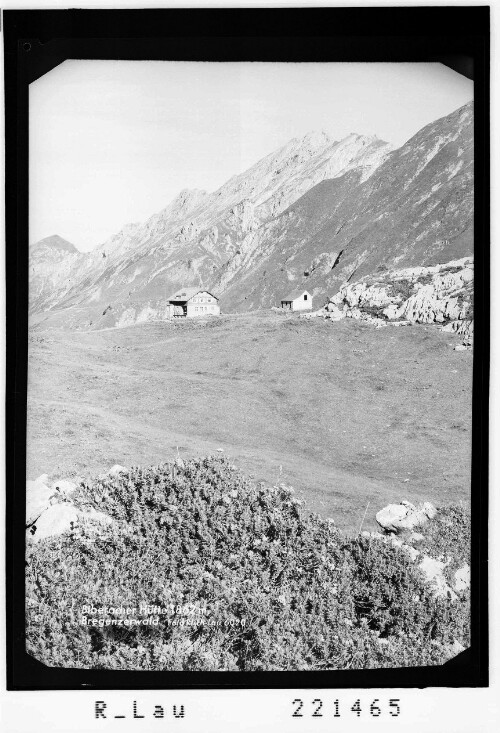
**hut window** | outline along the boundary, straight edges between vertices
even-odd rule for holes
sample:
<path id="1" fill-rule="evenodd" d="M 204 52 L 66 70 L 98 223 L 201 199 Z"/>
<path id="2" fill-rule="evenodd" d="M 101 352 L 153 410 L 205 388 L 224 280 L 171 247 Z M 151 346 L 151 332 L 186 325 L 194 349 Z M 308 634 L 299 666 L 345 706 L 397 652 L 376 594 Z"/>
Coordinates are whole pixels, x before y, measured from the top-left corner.
<path id="1" fill-rule="evenodd" d="M 308 298 L 307 294 L 304 294 L 304 299 L 306 302 Z"/>

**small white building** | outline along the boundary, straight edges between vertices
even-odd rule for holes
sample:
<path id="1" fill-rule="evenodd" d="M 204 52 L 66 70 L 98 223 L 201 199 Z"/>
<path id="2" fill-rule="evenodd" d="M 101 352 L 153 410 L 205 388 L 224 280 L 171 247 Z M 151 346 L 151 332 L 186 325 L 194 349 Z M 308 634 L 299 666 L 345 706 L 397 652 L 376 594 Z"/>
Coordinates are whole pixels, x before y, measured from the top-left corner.
<path id="1" fill-rule="evenodd" d="M 220 315 L 219 299 L 210 292 L 196 288 L 182 288 L 168 298 L 170 306 L 171 317 L 192 317 L 208 315 Z"/>
<path id="2" fill-rule="evenodd" d="M 284 309 L 294 311 L 300 311 L 312 309 L 312 295 L 306 290 L 298 290 L 291 293 L 284 298 L 281 299 L 281 308 Z"/>

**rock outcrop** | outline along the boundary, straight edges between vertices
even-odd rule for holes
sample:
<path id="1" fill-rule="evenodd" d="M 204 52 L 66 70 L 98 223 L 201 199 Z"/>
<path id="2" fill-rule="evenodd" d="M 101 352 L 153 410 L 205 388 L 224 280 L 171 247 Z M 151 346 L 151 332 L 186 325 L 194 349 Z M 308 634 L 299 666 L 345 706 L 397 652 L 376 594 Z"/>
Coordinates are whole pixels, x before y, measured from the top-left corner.
<path id="1" fill-rule="evenodd" d="M 57 490 L 48 486 L 48 475 L 44 474 L 32 481 L 27 481 L 26 488 L 26 527 L 31 526 L 50 505 L 56 498 Z"/>
<path id="2" fill-rule="evenodd" d="M 97 531 L 100 524 L 109 524 L 113 521 L 107 514 L 97 511 L 91 507 L 83 509 L 74 505 L 72 499 L 78 484 L 65 479 L 56 481 L 49 487 L 47 474 L 43 474 L 34 481 L 27 481 L 26 494 L 26 530 L 35 542 L 71 531 L 82 525 Z M 115 476 L 122 471 L 122 467 L 114 466 L 109 473 Z M 117 468 L 121 471 L 112 471 Z"/>
<path id="3" fill-rule="evenodd" d="M 367 321 L 379 327 L 390 324 L 397 325 L 407 325 L 413 323 L 436 323 L 442 325 L 443 330 L 454 333 L 462 338 L 462 347 L 468 348 L 472 343 L 474 326 L 473 313 L 473 288 L 474 272 L 473 257 L 468 257 L 431 267 L 406 268 L 367 276 L 354 283 L 345 283 L 323 308 L 308 316 L 319 316 L 336 320 L 346 317 Z"/>
<path id="4" fill-rule="evenodd" d="M 436 516 L 437 510 L 430 502 L 426 502 L 417 507 L 408 501 L 404 500 L 399 504 L 390 504 L 376 514 L 376 519 L 379 524 L 385 531 L 390 532 L 398 533 L 404 530 L 411 530 L 424 524 L 429 520 Z"/>
<path id="5" fill-rule="evenodd" d="M 470 567 L 468 562 L 456 561 L 453 549 L 449 547 L 444 553 L 427 541 L 429 522 L 440 520 L 438 511 L 429 501 L 416 506 L 407 501 L 403 501 L 399 504 L 391 504 L 385 507 L 376 514 L 376 519 L 384 532 L 363 532 L 364 536 L 378 538 L 403 550 L 416 565 L 431 588 L 434 597 L 456 600 L 459 594 L 470 589 Z M 437 531 L 448 530 L 452 524 L 449 519 L 445 518 Z M 462 554 L 462 548 L 456 548 L 455 553 Z M 415 527 L 422 531 L 414 532 Z"/>

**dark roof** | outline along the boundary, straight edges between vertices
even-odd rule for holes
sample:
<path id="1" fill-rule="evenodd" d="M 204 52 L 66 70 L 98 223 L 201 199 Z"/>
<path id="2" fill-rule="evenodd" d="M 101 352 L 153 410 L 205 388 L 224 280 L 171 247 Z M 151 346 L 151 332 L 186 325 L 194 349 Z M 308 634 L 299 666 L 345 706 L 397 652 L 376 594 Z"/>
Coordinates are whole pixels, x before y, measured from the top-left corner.
<path id="1" fill-rule="evenodd" d="M 218 300 L 217 296 L 205 289 L 196 287 L 194 288 L 181 288 L 176 291 L 173 295 L 168 298 L 169 301 L 188 301 L 197 294 L 202 292 L 206 292 L 210 295 Z"/>
<path id="2" fill-rule="evenodd" d="M 307 293 L 312 299 L 312 296 L 310 292 L 305 289 L 301 289 L 303 290 L 296 290 L 290 293 L 285 297 L 281 298 L 281 302 L 286 301 L 292 301 L 298 298 L 304 294 L 305 293 Z"/>

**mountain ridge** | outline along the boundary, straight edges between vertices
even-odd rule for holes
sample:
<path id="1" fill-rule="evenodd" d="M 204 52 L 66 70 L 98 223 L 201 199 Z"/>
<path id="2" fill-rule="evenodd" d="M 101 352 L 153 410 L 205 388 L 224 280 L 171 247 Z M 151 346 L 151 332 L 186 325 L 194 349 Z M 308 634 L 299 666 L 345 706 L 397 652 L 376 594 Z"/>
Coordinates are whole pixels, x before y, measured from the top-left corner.
<path id="1" fill-rule="evenodd" d="M 32 255 L 34 251 L 44 248 L 55 251 L 75 253 L 79 251 L 72 243 L 57 234 L 52 234 L 30 245 Z"/>
<path id="2" fill-rule="evenodd" d="M 472 251 L 473 179 L 473 102 L 426 126 L 397 150 L 377 138 L 352 134 L 337 142 L 324 133 L 313 133 L 294 139 L 229 180 L 214 192 L 184 189 L 164 208 L 143 223 L 129 225 L 92 251 L 58 269 L 43 289 L 38 281 L 38 296 L 30 299 L 33 314 L 65 307 L 70 327 L 96 327 L 101 319 L 99 311 L 111 304 L 116 324 L 126 310 L 130 319 L 163 317 L 166 296 L 178 286 L 206 286 L 221 293 L 223 309 L 237 311 L 278 305 L 281 289 L 306 286 L 325 301 L 346 278 L 366 274 L 382 264 L 420 265 L 435 264 L 436 257 L 470 255 Z"/>

